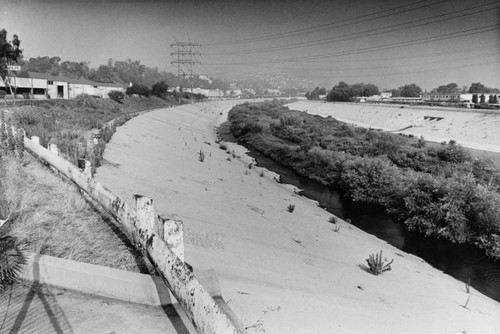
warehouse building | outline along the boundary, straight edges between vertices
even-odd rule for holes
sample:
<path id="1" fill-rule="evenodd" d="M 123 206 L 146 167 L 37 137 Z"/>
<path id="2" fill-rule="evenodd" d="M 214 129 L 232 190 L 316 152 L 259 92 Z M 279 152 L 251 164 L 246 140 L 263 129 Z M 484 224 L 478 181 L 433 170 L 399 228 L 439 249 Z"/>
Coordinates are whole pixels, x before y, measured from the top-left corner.
<path id="1" fill-rule="evenodd" d="M 10 82 L 12 86 L 16 88 L 16 99 L 70 99 L 82 94 L 87 94 L 95 97 L 106 98 L 111 90 L 125 91 L 126 86 L 114 83 L 99 83 L 84 79 L 77 79 L 58 76 L 53 76 L 48 74 L 33 72 L 21 72 L 15 77 L 11 77 Z M 0 90 L 6 91 L 7 97 L 11 98 L 9 89 L 5 85 L 0 77 Z"/>

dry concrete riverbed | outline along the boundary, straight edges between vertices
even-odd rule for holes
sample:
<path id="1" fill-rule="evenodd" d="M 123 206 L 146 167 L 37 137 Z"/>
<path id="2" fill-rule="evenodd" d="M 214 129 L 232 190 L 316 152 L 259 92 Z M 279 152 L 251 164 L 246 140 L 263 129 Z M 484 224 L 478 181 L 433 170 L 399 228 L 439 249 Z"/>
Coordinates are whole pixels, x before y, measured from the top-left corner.
<path id="1" fill-rule="evenodd" d="M 429 265 L 419 258 L 401 251 L 345 222 L 337 232 L 328 221 L 331 215 L 311 201 L 296 194 L 293 187 L 275 182 L 275 174 L 250 165 L 252 161 L 241 146 L 229 143 L 226 151 L 218 147 L 214 128 L 226 119 L 228 110 L 240 101 L 217 101 L 157 110 L 134 118 L 118 129 L 105 151 L 105 164 L 97 170 L 96 178 L 113 192 L 129 201 L 136 192 L 153 198 L 156 211 L 182 220 L 185 227 L 186 261 L 197 270 L 215 269 L 220 278 L 223 296 L 236 315 L 251 333 L 448 333 L 500 333 L 500 304 L 472 289 L 467 294 L 465 285 Z M 359 267 L 368 256 L 381 250 L 385 259 L 394 260 L 391 271 L 375 277 Z M 289 204 L 296 205 L 292 214 L 286 210 Z"/>

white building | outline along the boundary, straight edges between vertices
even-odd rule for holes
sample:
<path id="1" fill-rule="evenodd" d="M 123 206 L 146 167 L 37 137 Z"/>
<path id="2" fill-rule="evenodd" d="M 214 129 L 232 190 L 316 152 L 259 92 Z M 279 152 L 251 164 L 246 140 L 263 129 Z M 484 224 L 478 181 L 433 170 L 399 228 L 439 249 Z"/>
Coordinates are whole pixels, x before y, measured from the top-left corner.
<path id="1" fill-rule="evenodd" d="M 114 83 L 99 83 L 84 79 L 75 79 L 34 72 L 22 72 L 16 77 L 11 77 L 10 82 L 11 86 L 16 87 L 16 98 L 43 99 L 67 99 L 74 98 L 82 94 L 87 94 L 95 97 L 106 98 L 111 90 L 125 91 L 125 86 Z M 5 90 L 9 96 L 10 92 L 6 87 L 4 82 L 0 78 L 0 89 Z"/>

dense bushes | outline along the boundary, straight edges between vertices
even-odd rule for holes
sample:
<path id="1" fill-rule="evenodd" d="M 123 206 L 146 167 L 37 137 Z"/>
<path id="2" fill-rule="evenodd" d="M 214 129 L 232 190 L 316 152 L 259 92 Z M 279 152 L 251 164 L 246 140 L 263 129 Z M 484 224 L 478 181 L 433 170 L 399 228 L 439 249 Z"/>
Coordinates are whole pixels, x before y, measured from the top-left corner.
<path id="1" fill-rule="evenodd" d="M 164 81 L 163 81 L 153 84 L 151 91 L 151 94 L 160 98 L 166 99 L 165 98 L 167 97 L 169 85 Z"/>
<path id="2" fill-rule="evenodd" d="M 392 217 L 406 225 L 408 229 L 458 242 L 473 243 L 484 249 L 488 255 L 500 258 L 500 170 L 490 161 L 472 159 L 470 154 L 454 142 L 444 143 L 436 147 L 427 147 L 422 138 L 412 138 L 349 126 L 330 117 L 324 118 L 297 111 L 292 111 L 278 103 L 268 103 L 262 104 L 245 104 L 234 107 L 229 113 L 230 129 L 238 139 L 252 145 L 255 149 L 292 168 L 301 174 L 342 191 L 353 200 L 381 205 Z"/>
<path id="3" fill-rule="evenodd" d="M 122 100 L 127 96 L 122 91 L 114 90 L 109 92 L 108 93 L 109 98 L 117 102 L 121 103 L 121 99 Z"/>
<path id="4" fill-rule="evenodd" d="M 134 84 L 126 89 L 126 94 L 128 95 L 132 95 L 137 94 L 135 95 L 143 96 L 147 97 L 151 95 L 151 91 L 146 85 L 138 84 Z"/>

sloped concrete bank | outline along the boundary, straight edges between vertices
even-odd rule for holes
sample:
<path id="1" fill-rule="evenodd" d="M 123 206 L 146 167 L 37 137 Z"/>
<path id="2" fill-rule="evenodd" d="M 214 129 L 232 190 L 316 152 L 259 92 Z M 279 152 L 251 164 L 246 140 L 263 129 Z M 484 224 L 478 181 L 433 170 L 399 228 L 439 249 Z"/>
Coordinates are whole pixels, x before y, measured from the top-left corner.
<path id="1" fill-rule="evenodd" d="M 500 132 L 496 129 L 500 128 L 500 111 L 493 111 L 451 110 L 444 108 L 426 108 L 410 106 L 393 106 L 356 103 L 330 103 L 314 101 L 300 101 L 287 105 L 291 109 L 298 110 L 325 117 L 331 116 L 343 122 L 350 123 L 367 128 L 374 128 L 395 133 L 402 133 L 419 137 L 423 136 L 426 141 L 439 142 L 453 140 L 465 147 L 500 153 Z"/>
<path id="2" fill-rule="evenodd" d="M 229 108 L 243 101 L 222 101 L 201 103 L 156 111 L 136 117 L 120 128 L 108 145 L 104 156 L 106 163 L 98 169 L 96 177 L 122 198 L 129 199 L 134 192 L 145 193 L 154 198 L 158 210 L 169 213 L 170 219 L 182 219 L 185 229 L 185 261 L 202 270 L 214 269 L 220 277 L 221 289 L 227 301 L 249 333 L 359 333 L 498 332 L 500 328 L 500 304 L 472 289 L 467 293 L 464 284 L 430 266 L 419 258 L 403 252 L 345 222 L 337 232 L 328 221 L 331 215 L 312 202 L 296 194 L 294 187 L 277 183 L 272 172 L 253 166 L 243 147 L 230 143 L 223 150 L 216 141 L 215 127 L 226 119 Z M 375 277 L 359 267 L 369 255 L 381 251 L 388 260 L 394 259 L 392 270 Z M 286 211 L 289 204 L 296 205 L 293 212 Z"/>

